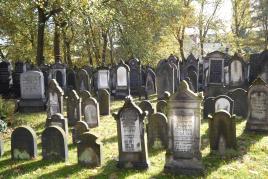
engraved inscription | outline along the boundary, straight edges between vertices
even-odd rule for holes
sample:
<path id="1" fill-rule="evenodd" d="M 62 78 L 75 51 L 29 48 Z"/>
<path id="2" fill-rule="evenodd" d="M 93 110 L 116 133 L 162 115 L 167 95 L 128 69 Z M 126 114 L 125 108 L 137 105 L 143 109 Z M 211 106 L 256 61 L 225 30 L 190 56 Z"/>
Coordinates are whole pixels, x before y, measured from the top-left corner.
<path id="1" fill-rule="evenodd" d="M 250 99 L 251 107 L 251 114 L 252 118 L 255 118 L 260 120 L 264 120 L 266 119 L 267 109 L 267 95 L 265 93 L 261 92 L 256 92 L 251 95 L 251 101 Z"/>

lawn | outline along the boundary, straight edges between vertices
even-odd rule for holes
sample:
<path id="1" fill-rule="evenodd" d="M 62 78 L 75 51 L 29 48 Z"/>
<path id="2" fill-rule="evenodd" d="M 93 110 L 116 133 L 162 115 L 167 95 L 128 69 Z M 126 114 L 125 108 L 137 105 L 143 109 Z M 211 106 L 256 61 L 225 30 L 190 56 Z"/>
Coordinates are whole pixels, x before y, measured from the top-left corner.
<path id="1" fill-rule="evenodd" d="M 85 168 L 77 164 L 77 150 L 71 139 L 70 130 L 68 139 L 69 159 L 67 163 L 61 162 L 42 161 L 41 150 L 41 134 L 44 129 L 46 117 L 46 113 L 27 114 L 22 114 L 16 113 L 13 117 L 14 119 L 13 128 L 20 125 L 29 125 L 36 131 L 38 138 L 38 158 L 28 161 L 12 161 L 10 151 L 10 140 L 11 130 L 4 134 L 5 148 L 5 154 L 0 160 L 0 178 L 61 178 L 111 178 L 109 179 L 121 178 L 188 178 L 184 176 L 175 176 L 163 173 L 163 169 L 165 161 L 165 150 L 153 150 L 149 151 L 150 168 L 146 171 L 128 170 L 121 170 L 116 168 L 116 162 L 118 154 L 117 134 L 116 127 L 116 122 L 112 116 L 101 116 L 100 127 L 90 130 L 99 136 L 99 140 L 103 142 L 103 154 L 104 162 L 101 168 L 91 169 Z M 202 120 L 201 129 L 201 140 L 202 160 L 206 170 L 205 178 L 268 178 L 268 138 L 265 134 L 245 133 L 244 130 L 246 121 L 242 119 L 237 119 L 236 127 L 238 151 L 231 150 L 227 152 L 226 156 L 222 157 L 217 154 L 210 154 L 208 135 L 208 125 L 207 120 Z M 123 105 L 123 101 L 113 101 L 111 104 L 111 111 L 116 112 Z M 155 106 L 156 98 L 152 98 L 153 105 Z"/>

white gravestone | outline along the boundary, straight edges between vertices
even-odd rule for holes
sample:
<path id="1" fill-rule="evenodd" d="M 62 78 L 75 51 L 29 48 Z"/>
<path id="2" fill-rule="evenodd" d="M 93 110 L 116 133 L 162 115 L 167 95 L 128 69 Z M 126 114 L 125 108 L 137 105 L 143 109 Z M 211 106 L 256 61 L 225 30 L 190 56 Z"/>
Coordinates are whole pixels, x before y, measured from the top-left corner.
<path id="1" fill-rule="evenodd" d="M 230 81 L 234 83 L 242 81 L 243 79 L 242 69 L 242 65 L 240 61 L 236 60 L 232 62 L 231 65 L 231 69 L 230 74 L 231 72 L 230 79 L 231 77 Z"/>
<path id="2" fill-rule="evenodd" d="M 109 88 L 109 74 L 107 70 L 99 70 L 98 73 L 98 89 L 105 89 Z"/>
<path id="3" fill-rule="evenodd" d="M 88 104 L 88 106 L 87 104 L 84 110 L 85 110 L 85 120 L 89 125 L 90 126 L 94 126 L 98 125 L 98 121 L 97 110 L 96 106 L 92 104 Z"/>
<path id="4" fill-rule="evenodd" d="M 230 108 L 231 104 L 230 103 L 227 99 L 223 98 L 219 98 L 215 103 L 215 112 L 217 112 L 221 110 L 224 110 L 230 113 Z"/>
<path id="5" fill-rule="evenodd" d="M 127 69 L 124 67 L 119 67 L 117 70 L 117 85 L 120 86 L 127 86 Z"/>

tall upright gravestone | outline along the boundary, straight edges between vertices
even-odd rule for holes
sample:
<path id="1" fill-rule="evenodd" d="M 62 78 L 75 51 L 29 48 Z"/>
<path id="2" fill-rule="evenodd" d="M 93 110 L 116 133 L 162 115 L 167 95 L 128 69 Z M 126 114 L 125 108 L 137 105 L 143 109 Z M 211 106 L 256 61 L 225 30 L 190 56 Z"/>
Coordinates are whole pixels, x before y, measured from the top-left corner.
<path id="1" fill-rule="evenodd" d="M 203 97 L 202 93 L 195 93 L 190 90 L 186 81 L 182 81 L 177 92 L 171 96 L 168 102 L 168 148 L 166 154 L 166 160 L 164 170 L 166 172 L 175 174 L 194 175 L 201 175 L 205 172 L 201 161 L 200 142 L 200 132 L 201 110 L 201 105 Z"/>
<path id="2" fill-rule="evenodd" d="M 61 63 L 60 61 L 57 61 L 55 64 L 51 65 L 50 74 L 51 79 L 55 79 L 60 87 L 64 90 L 65 90 L 66 86 L 66 65 Z"/>
<path id="3" fill-rule="evenodd" d="M 67 114 L 68 124 L 71 125 L 75 125 L 76 122 L 81 120 L 81 99 L 78 95 L 75 90 L 73 90 L 69 93 L 67 101 Z"/>
<path id="4" fill-rule="evenodd" d="M 136 95 L 139 94 L 140 96 L 140 90 L 142 89 L 140 89 L 142 84 L 141 83 L 141 64 L 140 60 L 136 58 L 133 58 L 128 61 L 128 65 L 130 69 L 130 91 L 132 95 Z"/>
<path id="5" fill-rule="evenodd" d="M 76 78 L 76 72 L 72 69 L 67 69 L 66 85 L 67 90 L 67 94 L 73 90 L 77 89 L 76 88 L 76 83 L 77 85 Z"/>
<path id="6" fill-rule="evenodd" d="M 156 88 L 156 76 L 154 72 L 151 68 L 147 67 L 145 81 L 145 92 L 147 96 L 154 94 L 155 94 L 157 89 Z"/>
<path id="7" fill-rule="evenodd" d="M 98 90 L 103 89 L 105 89 L 109 91 L 110 89 L 110 73 L 109 68 L 105 67 L 100 67 L 99 69 L 98 67 L 97 76 L 97 83 L 98 87 L 97 85 L 98 89 L 97 87 Z"/>
<path id="8" fill-rule="evenodd" d="M 78 91 L 83 90 L 91 91 L 91 82 L 88 74 L 86 70 L 82 69 L 78 71 L 76 76 L 77 78 L 77 84 L 76 86 Z"/>
<path id="9" fill-rule="evenodd" d="M 133 103 L 131 96 L 126 97 L 124 105 L 119 111 L 118 113 L 114 113 L 113 115 L 117 123 L 118 146 L 119 150 L 119 160 L 117 166 L 121 168 L 148 169 L 149 165 L 146 140 L 146 136 L 144 119 L 146 115 L 138 106 Z"/>
<path id="10" fill-rule="evenodd" d="M 130 79 L 129 75 L 130 71 L 129 66 L 124 63 L 124 61 L 121 61 L 118 65 L 116 69 L 116 96 L 119 98 L 123 98 L 129 95 L 130 95 Z"/>
<path id="11" fill-rule="evenodd" d="M 250 87 L 248 93 L 248 113 L 246 126 L 246 130 L 251 131 L 264 132 L 268 132 L 268 85 L 259 76 L 253 83 Z"/>
<path id="12" fill-rule="evenodd" d="M 11 63 L 7 61 L 3 61 L 1 62 L 0 63 L 0 94 L 2 94 L 6 96 L 7 95 L 8 95 L 9 90 L 12 84 L 12 73 L 11 68 L 12 70 Z"/>
<path id="13" fill-rule="evenodd" d="M 98 91 L 99 105 L 100 115 L 109 115 L 110 113 L 110 93 L 105 89 L 101 89 Z"/>
<path id="14" fill-rule="evenodd" d="M 15 68 L 12 75 L 13 83 L 13 91 L 16 97 L 20 97 L 20 75 L 25 72 L 26 72 L 26 64 L 20 61 L 17 61 L 15 64 Z"/>

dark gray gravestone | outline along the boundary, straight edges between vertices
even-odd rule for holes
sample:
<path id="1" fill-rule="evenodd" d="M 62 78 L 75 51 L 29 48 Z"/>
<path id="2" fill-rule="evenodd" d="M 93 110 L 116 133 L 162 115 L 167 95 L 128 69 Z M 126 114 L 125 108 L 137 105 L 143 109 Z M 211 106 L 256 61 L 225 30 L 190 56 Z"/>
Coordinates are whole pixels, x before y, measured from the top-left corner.
<path id="1" fill-rule="evenodd" d="M 185 78 L 190 77 L 189 74 L 193 72 L 196 72 L 198 75 L 199 71 L 198 73 L 199 65 L 199 61 L 195 58 L 193 54 L 191 53 L 187 58 L 185 62 L 183 62 L 181 69 L 181 80 L 185 80 Z"/>
<path id="2" fill-rule="evenodd" d="M 72 69 L 67 69 L 67 82 L 66 80 L 67 88 L 67 93 L 69 93 L 71 91 L 76 89 L 76 83 L 77 85 L 76 78 L 76 72 Z"/>
<path id="3" fill-rule="evenodd" d="M 68 159 L 68 149 L 67 138 L 65 133 L 63 129 L 57 126 L 50 126 L 43 131 L 42 136 L 42 152 L 43 160 L 60 160 L 67 161 Z"/>
<path id="4" fill-rule="evenodd" d="M 151 68 L 147 68 L 146 72 L 145 85 L 145 91 L 147 95 L 148 96 L 156 93 L 156 76 L 154 72 Z"/>
<path id="5" fill-rule="evenodd" d="M 49 65 L 42 63 L 39 67 L 39 68 L 43 74 L 44 80 L 45 93 L 47 97 L 47 92 L 49 80 L 49 69 L 50 71 L 49 67 L 50 69 Z"/>
<path id="6" fill-rule="evenodd" d="M 50 77 L 51 75 L 52 79 L 55 79 L 61 88 L 65 90 L 66 86 L 66 65 L 61 63 L 62 62 L 57 61 L 56 63 L 52 65 L 50 71 Z"/>
<path id="7" fill-rule="evenodd" d="M 63 114 L 57 113 L 53 115 L 52 115 L 50 119 L 48 118 L 46 123 L 46 127 L 53 126 L 57 126 L 63 129 L 67 137 L 68 137 L 68 122 L 66 118 L 63 117 L 65 116 L 61 115 Z"/>
<path id="8" fill-rule="evenodd" d="M 64 93 L 62 89 L 60 87 L 55 79 L 51 79 L 53 80 L 50 80 L 48 88 L 48 99 L 47 114 L 48 118 L 51 118 L 51 116 L 57 113 L 59 113 L 63 114 L 63 97 Z"/>
<path id="9" fill-rule="evenodd" d="M 164 147 L 166 149 L 168 148 L 168 144 L 167 121 L 167 117 L 162 113 L 157 112 L 157 113 L 152 114 L 149 118 L 147 126 L 147 132 L 148 144 L 148 148 L 157 148 L 159 147 L 159 143 L 157 142 L 160 142 L 160 145 Z"/>
<path id="10" fill-rule="evenodd" d="M 144 100 L 138 105 L 143 112 L 147 111 L 148 112 L 148 116 L 152 115 L 154 112 L 154 110 L 152 104 L 151 105 L 150 101 L 146 100 Z"/>
<path id="11" fill-rule="evenodd" d="M 215 110 L 214 99 L 214 97 L 210 97 L 206 98 L 203 102 L 203 119 L 207 119 L 209 114 L 213 114 Z"/>
<path id="12" fill-rule="evenodd" d="M 76 76 L 77 78 L 77 84 L 76 86 L 78 91 L 83 90 L 91 91 L 91 84 L 89 76 L 86 70 L 82 69 L 78 71 Z"/>
<path id="13" fill-rule="evenodd" d="M 142 84 L 141 79 L 141 63 L 139 59 L 135 58 L 128 60 L 128 65 L 130 69 L 130 91 L 132 95 L 140 95 L 140 90 L 142 89 L 140 89 Z"/>
<path id="14" fill-rule="evenodd" d="M 100 115 L 110 115 L 110 93 L 105 89 L 100 89 L 98 92 L 99 105 Z"/>
<path id="15" fill-rule="evenodd" d="M 114 64 L 110 69 L 110 85 L 111 83 L 110 90 L 112 95 L 116 94 L 115 93 L 116 87 L 116 67 Z"/>
<path id="16" fill-rule="evenodd" d="M 167 101 L 163 100 L 159 100 L 156 105 L 156 111 L 164 114 L 167 115 Z"/>
<path id="17" fill-rule="evenodd" d="M 37 139 L 36 134 L 33 129 L 27 126 L 20 126 L 22 127 L 18 127 L 12 132 L 11 139 L 11 152 L 12 158 L 13 160 L 18 159 L 28 159 L 26 160 L 32 159 L 37 157 Z"/>
<path id="18" fill-rule="evenodd" d="M 80 137 L 80 141 L 79 139 L 77 147 L 78 159 L 78 163 L 86 166 L 89 167 L 93 168 L 101 166 L 103 162 L 102 149 L 102 143 L 98 141 L 98 137 L 93 134 L 92 134 L 89 132 L 84 132 Z"/>
<path id="19" fill-rule="evenodd" d="M 81 120 L 81 100 L 79 96 L 78 95 L 75 90 L 73 90 L 68 94 L 67 105 L 67 114 L 68 124 L 71 125 L 75 125 L 76 122 Z"/>
<path id="20" fill-rule="evenodd" d="M 209 131 L 210 149 L 213 151 L 218 151 L 221 153 L 219 154 L 224 154 L 227 148 L 228 149 L 235 149 L 236 147 L 236 131 L 235 116 L 231 116 L 227 111 L 222 110 L 215 113 L 211 116 L 210 114 L 209 117 Z"/>
<path id="21" fill-rule="evenodd" d="M 80 136 L 84 133 L 89 131 L 89 129 L 87 123 L 83 121 L 78 121 L 74 127 L 73 132 L 73 136 L 72 134 L 73 140 L 74 145 L 76 143 L 80 140 Z"/>
<path id="22" fill-rule="evenodd" d="M 25 72 L 26 72 L 26 64 L 20 61 L 17 61 L 15 64 L 15 68 L 12 75 L 13 83 L 13 91 L 16 97 L 20 97 L 20 75 Z"/>
<path id="23" fill-rule="evenodd" d="M 156 69 L 157 93 L 158 99 L 162 99 L 164 96 L 164 92 L 167 91 L 173 94 L 175 89 L 174 84 L 174 70 L 170 64 L 167 60 L 160 60 L 158 64 Z"/>
<path id="24" fill-rule="evenodd" d="M 268 120 L 267 122 L 268 116 L 268 85 L 259 76 L 253 83 L 248 92 L 248 106 L 249 104 L 248 111 L 248 115 L 247 119 L 246 130 L 251 131 L 264 132 L 268 132 Z"/>
<path id="25" fill-rule="evenodd" d="M 246 118 L 248 113 L 248 106 L 247 95 L 247 91 L 241 88 L 237 88 L 230 91 L 229 91 L 227 95 L 232 99 L 234 100 L 234 113 L 236 116 L 240 116 L 244 118 Z"/>
<path id="26" fill-rule="evenodd" d="M 175 174 L 194 175 L 201 175 L 205 172 L 201 161 L 200 142 L 200 132 L 201 110 L 201 103 L 203 98 L 202 94 L 195 93 L 190 90 L 186 81 L 182 81 L 177 92 L 173 94 L 168 102 L 168 137 L 169 145 L 166 154 L 166 160 L 164 170 L 166 172 Z"/>
<path id="27" fill-rule="evenodd" d="M 145 126 L 144 121 L 146 114 L 142 112 L 142 111 L 138 106 L 133 103 L 131 96 L 126 97 L 124 105 L 119 111 L 118 113 L 114 113 L 113 115 L 117 123 L 118 144 L 119 152 L 119 160 L 117 166 L 121 168 L 147 169 L 149 166 L 147 147 L 145 136 Z"/>
<path id="28" fill-rule="evenodd" d="M 4 94 L 2 95 L 7 96 L 12 83 L 12 73 L 11 68 L 12 70 L 11 63 L 7 61 L 3 61 L 1 62 L 0 63 L 0 94 Z"/>
<path id="29" fill-rule="evenodd" d="M 4 152 L 4 141 L 0 136 L 0 157 L 3 156 Z"/>
<path id="30" fill-rule="evenodd" d="M 45 93 L 44 80 L 43 73 L 39 71 L 29 71 L 22 73 L 20 76 L 20 90 L 21 98 L 18 105 L 18 108 L 20 112 L 36 112 L 45 111 L 45 107 L 46 103 Z"/>
<path id="31" fill-rule="evenodd" d="M 263 51 L 260 55 L 259 60 L 261 61 L 260 64 L 260 75 L 263 80 L 267 83 L 268 83 L 268 59 L 267 61 L 268 57 L 268 51 L 267 49 Z"/>
<path id="32" fill-rule="evenodd" d="M 198 76 L 196 72 L 194 71 L 190 71 L 189 74 L 190 75 L 188 75 L 193 87 L 193 91 L 196 92 L 198 91 Z"/>
<path id="33" fill-rule="evenodd" d="M 92 97 L 91 93 L 88 91 L 85 90 L 77 92 L 79 93 L 79 97 L 81 98 L 81 106 L 82 118 L 84 116 L 83 101 L 88 98 Z"/>
<path id="34" fill-rule="evenodd" d="M 124 63 L 124 61 L 121 61 L 116 68 L 116 97 L 120 98 L 124 98 L 129 95 L 130 95 L 130 88 L 129 73 L 130 71 L 129 66 Z"/>

